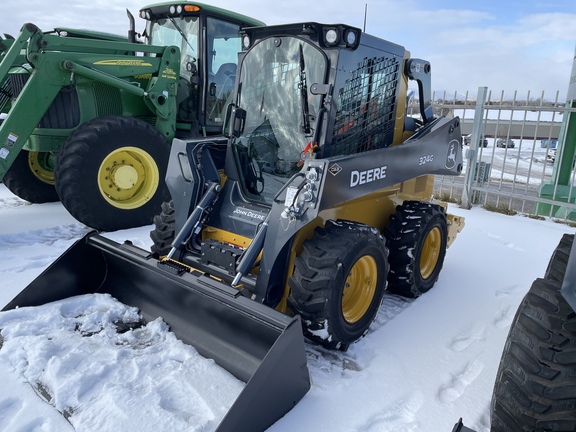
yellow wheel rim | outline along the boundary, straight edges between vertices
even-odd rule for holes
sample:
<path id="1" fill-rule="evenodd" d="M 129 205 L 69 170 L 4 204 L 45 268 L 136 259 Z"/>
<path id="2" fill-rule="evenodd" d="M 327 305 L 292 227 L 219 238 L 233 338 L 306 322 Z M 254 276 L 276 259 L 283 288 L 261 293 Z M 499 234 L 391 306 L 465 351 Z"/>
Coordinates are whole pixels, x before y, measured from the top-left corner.
<path id="1" fill-rule="evenodd" d="M 427 235 L 423 245 L 420 260 L 420 271 L 422 278 L 427 279 L 432 275 L 437 265 L 439 258 L 442 239 L 442 233 L 438 227 L 434 227 Z"/>
<path id="2" fill-rule="evenodd" d="M 98 186 L 102 195 L 108 203 L 115 207 L 128 210 L 140 207 L 150 200 L 158 188 L 160 176 L 157 164 L 149 153 L 139 148 L 133 147 L 122 147 L 110 153 L 103 161 L 98 171 Z"/>
<path id="3" fill-rule="evenodd" d="M 34 176 L 40 181 L 51 185 L 55 184 L 53 168 L 54 166 L 54 157 L 51 153 L 47 152 L 40 152 L 28 151 L 28 161 L 29 167 Z"/>
<path id="4" fill-rule="evenodd" d="M 377 282 L 377 266 L 373 257 L 366 255 L 358 260 L 352 268 L 345 282 L 342 298 L 342 312 L 345 320 L 351 324 L 355 323 L 362 319 L 368 310 L 373 300 L 375 294 Z"/>

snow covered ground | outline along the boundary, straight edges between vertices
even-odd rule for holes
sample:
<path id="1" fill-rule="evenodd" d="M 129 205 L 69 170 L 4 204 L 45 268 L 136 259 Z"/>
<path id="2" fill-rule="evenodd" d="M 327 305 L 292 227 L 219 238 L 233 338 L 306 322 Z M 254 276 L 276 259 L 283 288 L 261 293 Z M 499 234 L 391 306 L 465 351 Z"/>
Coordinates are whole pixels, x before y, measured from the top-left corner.
<path id="1" fill-rule="evenodd" d="M 435 288 L 414 302 L 388 294 L 368 335 L 345 352 L 329 352 L 307 343 L 307 358 L 312 381 L 311 391 L 284 417 L 268 430 L 272 432 L 304 431 L 429 432 L 449 432 L 460 416 L 467 426 L 479 432 L 489 431 L 489 404 L 502 347 L 516 308 L 533 280 L 544 273 L 550 255 L 564 232 L 575 232 L 570 226 L 518 216 L 506 216 L 476 208 L 469 211 L 452 206 L 450 212 L 466 217 L 466 226 L 448 251 L 443 270 Z M 0 313 L 0 325 L 4 339 L 0 354 L 0 430 L 10 432 L 39 431 L 153 431 L 212 430 L 242 385 L 172 337 L 161 322 L 150 323 L 138 330 L 119 334 L 112 328 L 118 317 L 135 320 L 134 311 L 112 302 L 106 295 L 72 300 L 34 310 L 23 309 Z M 89 229 L 75 221 L 59 203 L 32 205 L 22 201 L 0 186 L 0 305 L 4 305 Z M 127 239 L 147 249 L 151 226 L 105 234 L 118 242 Z M 44 401 L 48 393 L 53 397 L 51 404 Z"/>

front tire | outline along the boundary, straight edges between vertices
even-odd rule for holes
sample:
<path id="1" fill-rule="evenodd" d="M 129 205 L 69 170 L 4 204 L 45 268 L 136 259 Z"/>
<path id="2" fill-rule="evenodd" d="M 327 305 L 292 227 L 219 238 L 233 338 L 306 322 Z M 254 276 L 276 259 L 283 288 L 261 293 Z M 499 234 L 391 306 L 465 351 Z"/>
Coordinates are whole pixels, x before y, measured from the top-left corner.
<path id="1" fill-rule="evenodd" d="M 573 383 L 576 372 L 576 315 L 561 295 L 560 290 L 561 282 L 537 278 L 521 303 L 511 326 L 503 352 L 495 383 L 491 408 L 491 432 L 527 432 L 538 431 L 571 432 L 576 430 L 576 413 L 573 408 L 576 401 L 576 388 Z"/>
<path id="2" fill-rule="evenodd" d="M 156 253 L 161 256 L 167 255 L 171 249 L 171 245 L 175 237 L 175 211 L 173 201 L 162 203 L 161 210 L 161 214 L 154 216 L 153 221 L 155 226 L 154 230 L 149 233 L 153 244 L 151 248 L 151 252 Z"/>
<path id="3" fill-rule="evenodd" d="M 302 254 L 296 259 L 293 277 L 288 281 L 291 291 L 288 301 L 292 310 L 301 316 L 305 335 L 310 339 L 329 348 L 346 350 L 350 344 L 365 335 L 376 314 L 381 303 L 386 284 L 388 270 L 387 251 L 384 239 L 377 230 L 368 226 L 344 221 L 327 221 L 325 228 L 317 227 L 312 239 L 304 241 Z"/>
<path id="4" fill-rule="evenodd" d="M 2 180 L 6 187 L 14 194 L 20 198 L 33 203 L 40 203 L 55 202 L 59 201 L 59 197 L 55 188 L 54 174 L 53 169 L 55 156 L 51 153 L 47 152 L 32 152 L 21 150 L 9 169 L 5 174 Z"/>
<path id="5" fill-rule="evenodd" d="M 444 208 L 440 206 L 424 202 L 412 201 L 405 201 L 391 216 L 385 235 L 390 253 L 390 271 L 388 279 L 390 291 L 406 297 L 416 298 L 431 289 L 437 280 L 443 265 L 447 244 L 447 220 Z"/>
<path id="6" fill-rule="evenodd" d="M 97 118 L 83 124 L 69 136 L 63 145 L 57 160 L 55 170 L 57 191 L 64 206 L 76 219 L 90 227 L 103 231 L 112 231 L 150 224 L 160 208 L 162 202 L 169 200 L 169 194 L 164 181 L 169 157 L 169 144 L 167 139 L 152 126 L 143 121 L 128 117 L 112 116 Z"/>

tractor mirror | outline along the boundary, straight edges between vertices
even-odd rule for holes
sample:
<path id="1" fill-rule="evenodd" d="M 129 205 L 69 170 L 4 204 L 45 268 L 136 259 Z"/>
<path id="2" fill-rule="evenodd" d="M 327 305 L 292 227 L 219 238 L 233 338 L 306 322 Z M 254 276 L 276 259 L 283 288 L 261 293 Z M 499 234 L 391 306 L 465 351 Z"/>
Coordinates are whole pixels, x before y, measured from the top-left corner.
<path id="1" fill-rule="evenodd" d="M 245 124 L 246 116 L 246 110 L 239 107 L 235 107 L 232 112 L 232 116 L 231 133 L 233 137 L 239 137 L 243 132 Z"/>

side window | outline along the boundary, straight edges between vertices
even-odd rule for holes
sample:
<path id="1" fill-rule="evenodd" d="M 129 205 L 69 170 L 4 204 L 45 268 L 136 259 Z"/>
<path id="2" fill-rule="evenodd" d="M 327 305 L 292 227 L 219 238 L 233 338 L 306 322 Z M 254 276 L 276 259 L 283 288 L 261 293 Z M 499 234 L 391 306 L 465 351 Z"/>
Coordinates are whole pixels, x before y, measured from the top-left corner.
<path id="1" fill-rule="evenodd" d="M 395 121 L 395 101 L 399 76 L 399 62 L 397 58 L 389 57 L 365 58 L 350 75 L 338 93 L 336 118 L 330 150 L 330 156 L 353 154 L 388 146 L 392 143 Z"/>
<path id="2" fill-rule="evenodd" d="M 236 78 L 236 74 L 238 62 L 238 54 L 241 50 L 241 41 L 239 33 L 240 29 L 240 25 L 213 18 L 208 18 L 207 22 L 208 48 L 208 84 L 207 117 L 206 122 L 210 125 L 221 125 L 223 120 L 223 114 L 229 99 L 232 95 Z"/>

